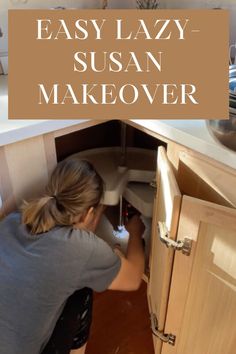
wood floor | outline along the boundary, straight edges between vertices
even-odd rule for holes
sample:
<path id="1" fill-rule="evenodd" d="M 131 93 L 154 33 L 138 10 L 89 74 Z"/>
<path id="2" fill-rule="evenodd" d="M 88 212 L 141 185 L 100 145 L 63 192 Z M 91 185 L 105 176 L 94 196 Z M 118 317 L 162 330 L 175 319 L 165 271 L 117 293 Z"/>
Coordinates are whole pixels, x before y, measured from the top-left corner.
<path id="1" fill-rule="evenodd" d="M 143 283 L 139 290 L 135 292 L 123 292 L 109 291 L 99 294 L 95 294 L 94 305 L 94 311 L 92 329 L 86 352 L 86 354 L 154 354 L 148 309 L 146 297 L 146 285 L 143 281 Z"/>

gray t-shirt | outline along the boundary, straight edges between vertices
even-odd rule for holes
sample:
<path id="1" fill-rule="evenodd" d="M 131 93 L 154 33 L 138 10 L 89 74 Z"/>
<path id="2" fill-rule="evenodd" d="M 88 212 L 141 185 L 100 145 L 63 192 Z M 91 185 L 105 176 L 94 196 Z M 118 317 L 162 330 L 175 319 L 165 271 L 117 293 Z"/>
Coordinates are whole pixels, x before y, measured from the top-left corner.
<path id="1" fill-rule="evenodd" d="M 17 212 L 5 218 L 0 224 L 0 354 L 36 354 L 40 353 L 50 337 L 59 316 L 68 297 L 75 291 L 84 287 L 88 287 L 99 292 L 108 288 L 120 269 L 120 259 L 105 242 L 92 233 L 68 227 L 57 227 L 46 233 L 38 235 L 30 235 L 20 221 L 21 215 Z"/>

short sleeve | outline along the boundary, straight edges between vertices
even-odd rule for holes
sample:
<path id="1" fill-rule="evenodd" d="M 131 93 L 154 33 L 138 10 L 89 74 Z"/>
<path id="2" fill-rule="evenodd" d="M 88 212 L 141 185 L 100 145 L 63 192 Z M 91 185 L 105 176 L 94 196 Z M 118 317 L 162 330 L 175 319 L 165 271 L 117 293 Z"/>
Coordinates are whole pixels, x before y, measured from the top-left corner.
<path id="1" fill-rule="evenodd" d="M 112 249 L 107 243 L 94 234 L 90 233 L 89 238 L 92 245 L 92 250 L 89 258 L 84 267 L 83 271 L 81 275 L 81 282 L 84 287 L 88 287 L 98 292 L 101 292 L 107 289 L 120 270 L 121 264 L 120 258 Z"/>

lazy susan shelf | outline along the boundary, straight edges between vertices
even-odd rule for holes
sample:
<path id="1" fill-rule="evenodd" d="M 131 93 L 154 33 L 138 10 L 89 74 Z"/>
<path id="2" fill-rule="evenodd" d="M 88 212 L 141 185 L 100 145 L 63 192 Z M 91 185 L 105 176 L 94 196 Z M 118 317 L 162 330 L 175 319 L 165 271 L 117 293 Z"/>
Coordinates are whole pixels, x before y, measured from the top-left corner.
<path id="1" fill-rule="evenodd" d="M 121 166 L 122 151 L 120 147 L 109 147 L 107 148 L 100 148 L 83 151 L 70 156 L 69 158 L 85 159 L 91 162 L 104 181 L 104 185 L 105 189 L 103 203 L 107 205 L 117 205 L 121 196 L 124 192 L 128 183 L 131 182 L 141 182 L 150 183 L 155 177 L 156 154 L 155 151 L 139 148 L 126 148 L 126 153 L 125 166 Z M 131 197 L 136 191 L 140 194 L 140 188 L 132 189 L 130 193 Z"/>

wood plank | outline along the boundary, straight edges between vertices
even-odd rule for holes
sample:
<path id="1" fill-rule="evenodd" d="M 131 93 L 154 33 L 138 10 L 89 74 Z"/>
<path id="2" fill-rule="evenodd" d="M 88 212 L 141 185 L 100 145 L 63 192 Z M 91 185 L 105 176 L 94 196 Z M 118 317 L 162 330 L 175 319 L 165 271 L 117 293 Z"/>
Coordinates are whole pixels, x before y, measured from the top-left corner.
<path id="1" fill-rule="evenodd" d="M 179 224 L 178 239 L 188 237 L 193 240 L 193 248 L 189 257 L 183 255 L 178 251 L 175 256 L 169 303 L 165 331 L 176 335 L 176 343 L 174 347 L 167 344 L 163 344 L 162 354 L 206 354 L 210 353 L 219 354 L 235 354 L 236 334 L 233 324 L 236 316 L 236 210 L 190 197 L 184 196 L 183 198 Z"/>
<path id="2" fill-rule="evenodd" d="M 236 174 L 236 170 L 213 159 L 202 154 L 175 143 L 173 142 L 168 143 L 167 154 L 174 170 L 179 187 L 182 193 L 194 197 L 227 206 L 236 207 L 236 191 L 235 186 Z"/>
<path id="3" fill-rule="evenodd" d="M 46 160 L 47 164 L 48 177 L 50 176 L 57 164 L 57 159 L 55 142 L 54 133 L 49 133 L 44 135 L 43 136 L 44 144 Z"/>
<path id="4" fill-rule="evenodd" d="M 185 194 L 219 204 L 227 206 L 236 207 L 236 187 L 235 189 L 236 174 L 235 170 L 220 163 L 197 153 L 181 151 L 179 154 L 179 163 L 177 179 L 182 193 Z"/>
<path id="5" fill-rule="evenodd" d="M 4 147 L 0 147 L 0 166 L 1 164 L 0 173 L 0 192 L 3 205 L 3 206 L 0 210 L 0 219 L 1 219 L 16 208 L 16 202 L 13 193 L 12 185 L 11 182 L 5 153 L 5 149 Z"/>
<path id="6" fill-rule="evenodd" d="M 177 173 L 179 166 L 179 155 L 181 151 L 187 151 L 189 150 L 185 147 L 174 142 L 170 141 L 168 144 L 167 149 L 167 156 L 171 164 L 176 177 L 176 178 L 178 178 L 177 174 Z M 178 181 L 178 179 L 177 179 L 177 183 Z"/>
<path id="7" fill-rule="evenodd" d="M 168 159 L 165 148 L 159 146 L 158 153 L 158 162 L 157 160 L 158 172 L 157 181 L 158 199 L 157 203 L 162 203 L 162 208 L 158 208 L 158 204 L 157 207 L 158 211 L 157 215 L 158 221 L 163 221 L 165 222 L 170 233 L 170 237 L 175 238 L 179 215 L 178 214 L 180 206 L 182 196 L 177 182 L 171 165 Z"/>
<path id="8" fill-rule="evenodd" d="M 108 120 L 96 120 L 90 119 L 92 120 L 85 120 L 85 121 L 75 125 L 57 130 L 53 132 L 55 138 L 72 133 L 86 128 L 92 127 L 92 126 L 101 124 L 106 122 Z"/>
<path id="9" fill-rule="evenodd" d="M 154 207 L 153 224 L 151 245 L 150 266 L 150 278 L 148 288 L 148 296 L 151 310 L 156 316 L 158 320 L 160 330 L 164 330 L 169 292 L 172 269 L 173 257 L 174 254 L 172 249 L 168 249 L 160 240 L 157 226 L 159 221 L 165 222 L 170 233 L 171 238 L 176 239 L 179 214 L 181 202 L 181 194 L 179 189 L 171 166 L 167 158 L 166 152 L 163 147 L 159 147 L 158 152 L 157 195 Z M 155 354 L 159 354 L 161 350 L 162 344 L 159 339 L 154 338 Z"/>
<path id="10" fill-rule="evenodd" d="M 17 206 L 19 206 L 23 199 L 27 199 L 35 196 L 42 192 L 48 180 L 47 163 L 45 152 L 43 137 L 39 136 L 34 138 L 29 139 L 5 146 L 5 154 L 9 172 L 9 177 L 11 181 L 13 193 Z"/>

